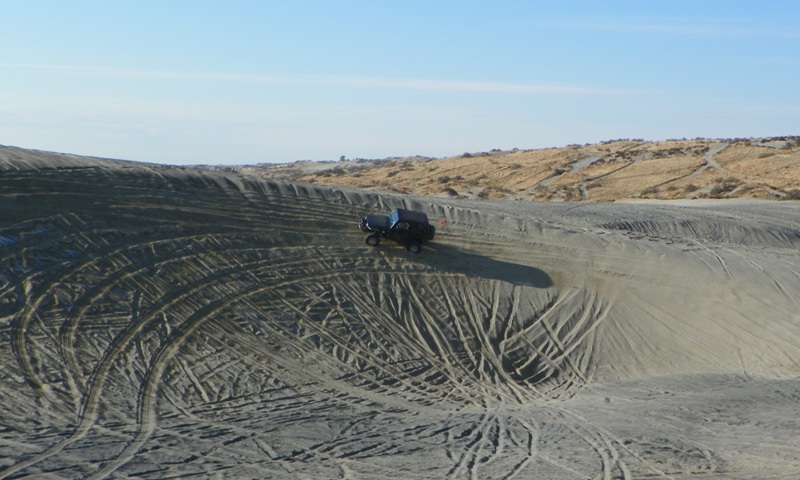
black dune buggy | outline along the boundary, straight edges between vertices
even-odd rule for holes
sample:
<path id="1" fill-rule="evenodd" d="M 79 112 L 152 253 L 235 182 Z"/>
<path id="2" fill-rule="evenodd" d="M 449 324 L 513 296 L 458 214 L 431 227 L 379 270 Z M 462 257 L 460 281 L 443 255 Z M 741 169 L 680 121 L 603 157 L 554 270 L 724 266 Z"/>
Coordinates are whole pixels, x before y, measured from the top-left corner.
<path id="1" fill-rule="evenodd" d="M 411 253 L 419 253 L 424 245 L 434 238 L 435 232 L 435 227 L 428 223 L 427 215 L 422 212 L 403 209 L 395 209 L 389 215 L 371 214 L 362 218 L 360 224 L 361 231 L 368 232 L 364 242 L 370 246 L 377 246 L 382 238 L 390 239 L 402 245 Z"/>

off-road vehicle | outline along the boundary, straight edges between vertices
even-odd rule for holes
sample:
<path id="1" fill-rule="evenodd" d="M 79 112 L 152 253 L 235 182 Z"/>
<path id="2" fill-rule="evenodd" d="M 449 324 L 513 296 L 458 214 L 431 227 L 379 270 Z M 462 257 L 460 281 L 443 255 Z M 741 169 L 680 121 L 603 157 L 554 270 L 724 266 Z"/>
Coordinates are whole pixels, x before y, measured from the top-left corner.
<path id="1" fill-rule="evenodd" d="M 362 218 L 360 222 L 360 230 L 368 233 L 365 239 L 366 245 L 377 246 L 382 238 L 390 239 L 402 245 L 411 253 L 419 253 L 424 245 L 434 238 L 435 232 L 435 227 L 428 223 L 427 215 L 422 212 L 403 209 L 395 209 L 389 215 L 377 214 L 371 214 Z"/>

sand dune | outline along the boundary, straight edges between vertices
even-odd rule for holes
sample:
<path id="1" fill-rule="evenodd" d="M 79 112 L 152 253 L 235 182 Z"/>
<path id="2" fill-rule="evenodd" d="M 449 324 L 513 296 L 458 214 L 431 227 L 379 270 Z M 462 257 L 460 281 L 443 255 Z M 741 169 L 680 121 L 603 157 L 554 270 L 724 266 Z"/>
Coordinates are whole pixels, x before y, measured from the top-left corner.
<path id="1" fill-rule="evenodd" d="M 84 158 L 3 147 L 0 151 L 0 403 L 0 478 L 324 478 L 495 479 L 800 478 L 800 219 L 797 201 L 573 204 L 474 200 L 391 195 L 350 188 L 294 184 L 239 174 Z M 421 209 L 437 224 L 437 238 L 418 256 L 388 244 L 366 247 L 356 221 L 363 214 L 397 207 Z"/>

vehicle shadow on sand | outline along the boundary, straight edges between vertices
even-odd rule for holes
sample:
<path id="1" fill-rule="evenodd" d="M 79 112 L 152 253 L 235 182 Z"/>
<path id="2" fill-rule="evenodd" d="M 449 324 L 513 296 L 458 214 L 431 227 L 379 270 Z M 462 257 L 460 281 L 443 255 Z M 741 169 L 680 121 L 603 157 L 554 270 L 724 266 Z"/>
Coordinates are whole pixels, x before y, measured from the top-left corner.
<path id="1" fill-rule="evenodd" d="M 499 260 L 486 256 L 460 250 L 451 246 L 438 243 L 433 243 L 424 247 L 420 254 L 412 254 L 403 250 L 391 249 L 391 255 L 402 256 L 409 261 L 426 265 L 442 272 L 461 274 L 471 277 L 475 277 L 501 281 L 516 285 L 521 285 L 539 288 L 547 288 L 553 285 L 553 279 L 545 272 L 537 268 L 522 264 Z"/>

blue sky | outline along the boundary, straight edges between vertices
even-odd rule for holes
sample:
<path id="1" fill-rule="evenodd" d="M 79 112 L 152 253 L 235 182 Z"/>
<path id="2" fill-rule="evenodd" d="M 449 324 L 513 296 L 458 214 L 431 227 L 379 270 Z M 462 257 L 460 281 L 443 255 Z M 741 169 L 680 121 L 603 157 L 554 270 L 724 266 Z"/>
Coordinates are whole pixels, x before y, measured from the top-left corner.
<path id="1" fill-rule="evenodd" d="M 239 164 L 419 155 L 439 157 L 492 149 L 541 148 L 622 138 L 648 139 L 757 137 L 800 134 L 800 11 L 799 1 L 435 1 L 282 1 L 128 0 L 80 1 L 0 0 L 0 145 L 172 164 Z"/>

